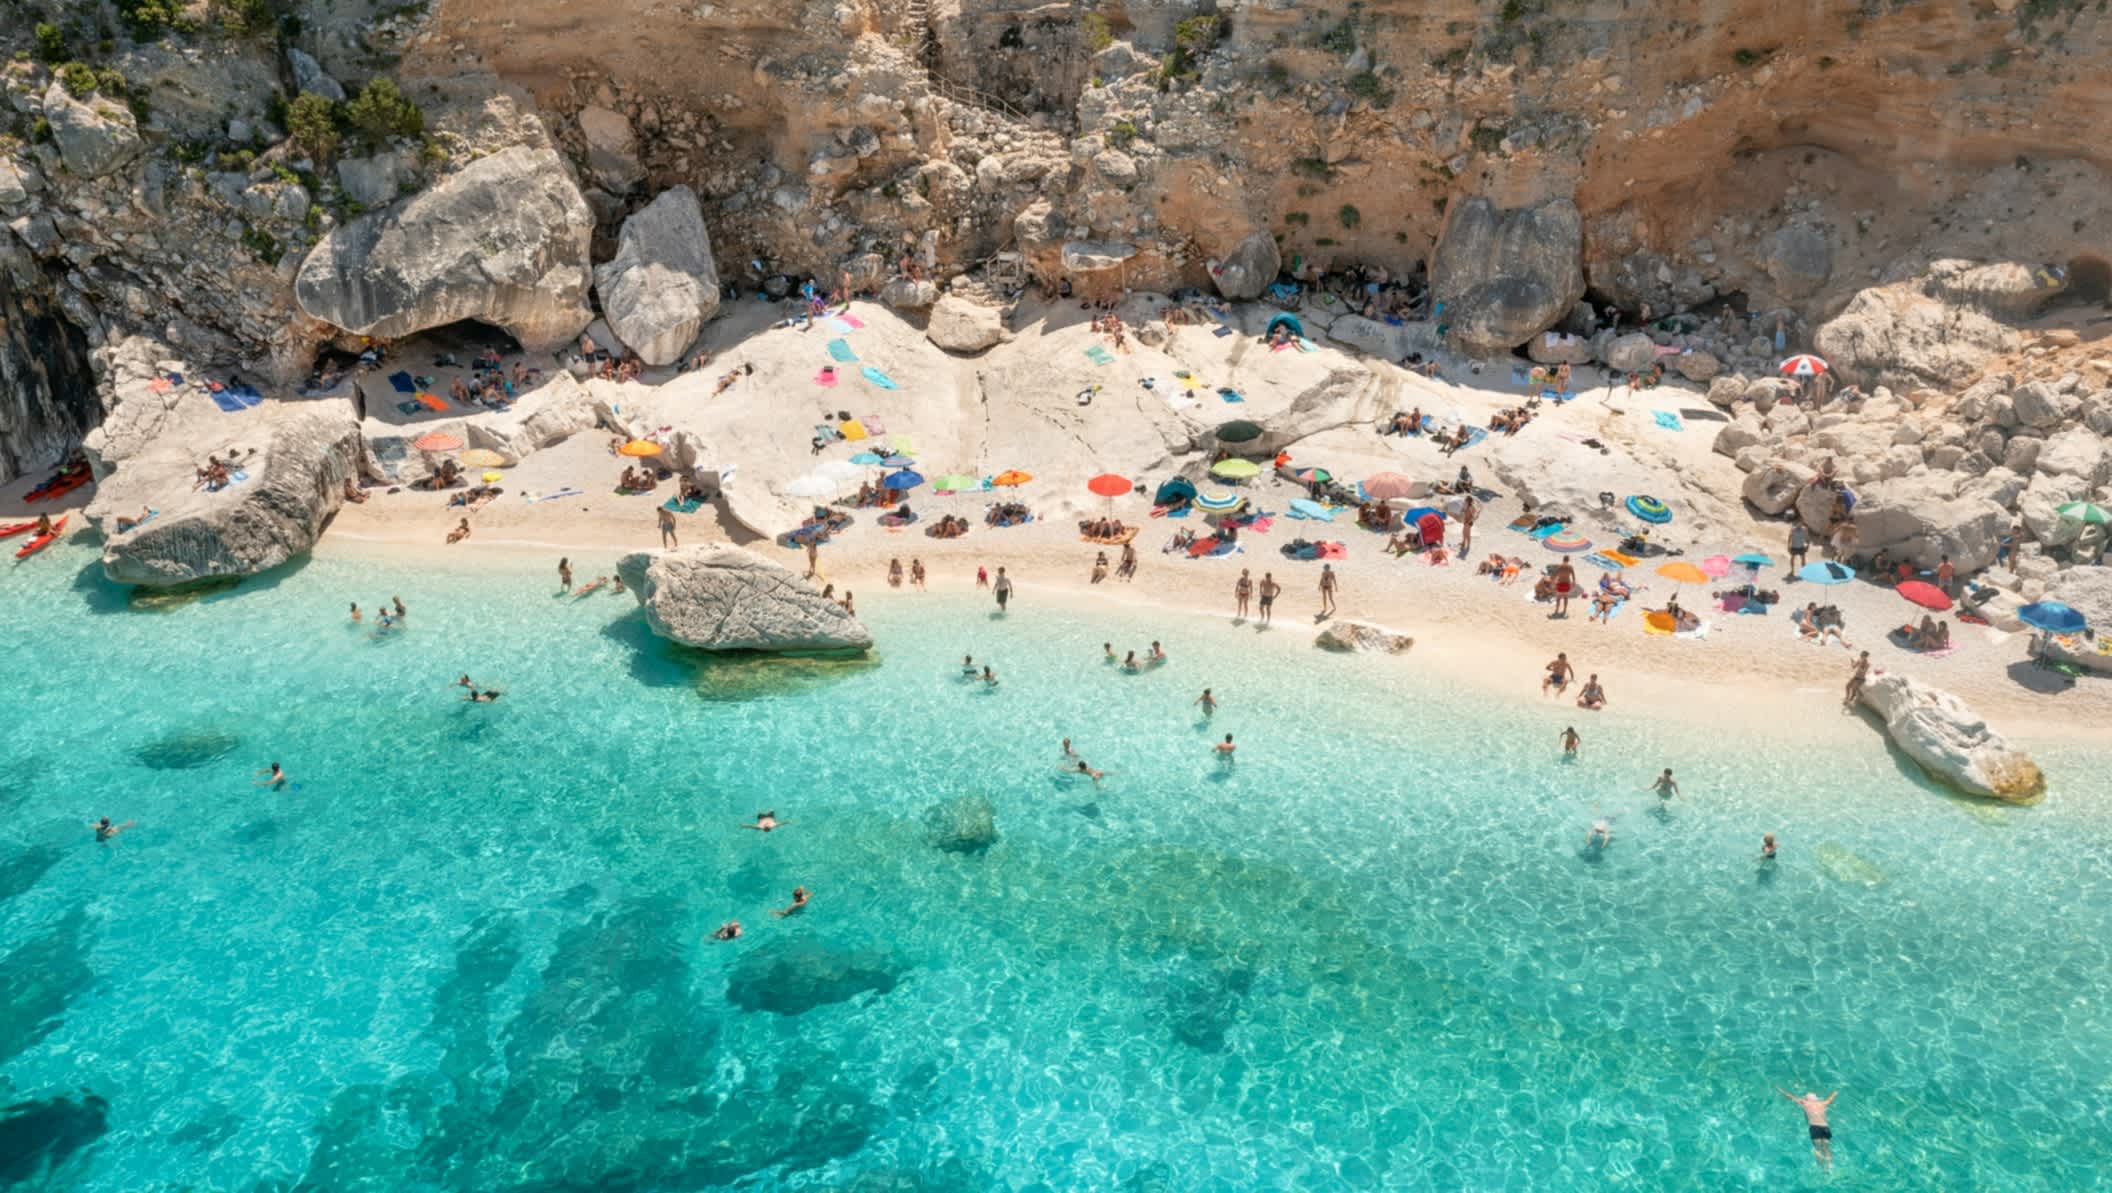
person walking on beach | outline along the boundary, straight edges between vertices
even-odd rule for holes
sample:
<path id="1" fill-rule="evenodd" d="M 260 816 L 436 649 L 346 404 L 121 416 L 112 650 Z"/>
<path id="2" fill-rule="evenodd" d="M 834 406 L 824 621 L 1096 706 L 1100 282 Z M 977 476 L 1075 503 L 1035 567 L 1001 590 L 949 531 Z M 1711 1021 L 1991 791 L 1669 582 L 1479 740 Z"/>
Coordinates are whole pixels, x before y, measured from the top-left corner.
<path id="1" fill-rule="evenodd" d="M 560 580 L 561 592 L 569 592 L 573 585 L 573 575 L 568 556 L 560 558 L 557 567 Z"/>
<path id="2" fill-rule="evenodd" d="M 1558 652 L 1557 657 L 1545 666 L 1546 674 L 1543 680 L 1543 695 L 1551 691 L 1558 695 L 1563 692 L 1573 676 L 1573 668 L 1566 657 L 1566 652 Z"/>
<path id="3" fill-rule="evenodd" d="M 1556 567 L 1551 577 L 1554 587 L 1555 610 L 1549 617 L 1556 619 L 1566 618 L 1569 602 L 1576 589 L 1576 576 L 1574 568 L 1565 557 Z"/>
<path id="4" fill-rule="evenodd" d="M 898 556 L 890 560 L 887 577 L 889 586 L 893 588 L 900 588 L 904 578 L 904 570 Z"/>
<path id="5" fill-rule="evenodd" d="M 1789 565 L 1791 572 L 1805 565 L 1808 559 L 1809 533 L 1801 521 L 1796 521 L 1789 532 L 1787 548 Z"/>
<path id="6" fill-rule="evenodd" d="M 1013 588 L 1012 583 L 1007 575 L 1005 567 L 999 566 L 994 586 L 995 597 L 1000 613 L 1006 611 Z"/>
<path id="7" fill-rule="evenodd" d="M 1653 784 L 1651 790 L 1662 799 L 1671 799 L 1679 796 L 1679 788 L 1673 777 L 1673 772 L 1671 768 L 1665 768 Z"/>
<path id="8" fill-rule="evenodd" d="M 920 591 L 926 590 L 926 571 L 919 557 L 913 557 L 911 564 L 911 584 Z"/>
<path id="9" fill-rule="evenodd" d="M 807 570 L 804 578 L 813 578 L 819 575 L 818 566 L 818 545 L 816 540 L 810 538 L 805 545 L 805 552 L 807 560 Z"/>
<path id="10" fill-rule="evenodd" d="M 1123 544 L 1121 559 L 1116 570 L 1116 576 L 1126 582 L 1133 581 L 1138 565 L 1138 556 L 1133 542 Z"/>
<path id="11" fill-rule="evenodd" d="M 1853 708 L 1861 696 L 1870 671 L 1870 653 L 1866 650 L 1861 652 L 1854 666 L 1846 685 L 1843 704 L 1844 710 Z"/>
<path id="12" fill-rule="evenodd" d="M 1279 584 L 1273 580 L 1273 574 L 1266 571 L 1258 587 L 1259 608 L 1259 625 L 1266 626 L 1271 623 L 1273 603 L 1281 589 Z"/>
<path id="13" fill-rule="evenodd" d="M 1193 704 L 1201 707 L 1206 718 L 1212 715 L 1218 706 L 1211 689 L 1206 688 Z"/>
<path id="14" fill-rule="evenodd" d="M 1464 497 L 1458 517 L 1461 528 L 1461 536 L 1459 550 L 1460 556 L 1465 556 L 1471 549 L 1471 536 L 1474 522 L 1478 514 L 1478 504 L 1470 492 Z"/>
<path id="15" fill-rule="evenodd" d="M 1321 610 L 1318 618 L 1323 619 L 1333 614 L 1336 609 L 1335 595 L 1337 588 L 1337 578 L 1331 567 L 1331 563 L 1323 563 L 1323 569 L 1318 582 L 1318 586 L 1321 598 Z"/>
<path id="16" fill-rule="evenodd" d="M 1248 614 L 1249 604 L 1253 586 L 1249 570 L 1243 568 L 1236 583 L 1234 592 L 1236 605 L 1235 620 L 1244 620 Z"/>
<path id="17" fill-rule="evenodd" d="M 1565 758 L 1577 758 L 1581 738 L 1572 727 L 1566 727 L 1560 736 L 1560 741 L 1564 751 Z"/>
<path id="18" fill-rule="evenodd" d="M 663 546 L 672 547 L 679 547 L 675 517 L 673 511 L 664 506 L 657 507 L 657 520 L 660 536 Z"/>
<path id="19" fill-rule="evenodd" d="M 1822 1099 L 1809 1090 L 1800 1097 L 1776 1085 L 1776 1091 L 1799 1107 L 1806 1117 L 1815 1160 L 1821 1167 L 1830 1169 L 1832 1160 L 1831 1131 L 1827 1119 L 1828 1110 L 1838 1096 L 1836 1090 Z"/>

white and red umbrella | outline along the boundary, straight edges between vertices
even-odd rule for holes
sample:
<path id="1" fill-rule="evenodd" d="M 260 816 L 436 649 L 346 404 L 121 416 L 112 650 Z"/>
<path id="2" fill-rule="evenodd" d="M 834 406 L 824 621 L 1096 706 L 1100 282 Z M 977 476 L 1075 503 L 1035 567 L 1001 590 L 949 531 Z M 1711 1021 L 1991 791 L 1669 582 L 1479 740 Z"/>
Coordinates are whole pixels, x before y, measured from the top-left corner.
<path id="1" fill-rule="evenodd" d="M 1814 377 L 1829 371 L 1830 365 L 1820 357 L 1808 354 L 1799 354 L 1783 360 L 1778 368 L 1783 376 L 1803 378 Z"/>

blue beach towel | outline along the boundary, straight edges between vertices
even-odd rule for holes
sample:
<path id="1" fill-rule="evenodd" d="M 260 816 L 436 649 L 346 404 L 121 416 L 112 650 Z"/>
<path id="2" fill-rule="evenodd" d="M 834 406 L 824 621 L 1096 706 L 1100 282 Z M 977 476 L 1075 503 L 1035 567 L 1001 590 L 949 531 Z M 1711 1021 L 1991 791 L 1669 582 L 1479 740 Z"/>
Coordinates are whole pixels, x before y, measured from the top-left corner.
<path id="1" fill-rule="evenodd" d="M 826 349 L 831 358 L 840 362 L 853 362 L 858 359 L 851 347 L 845 340 L 838 338 L 828 342 Z"/>
<path id="2" fill-rule="evenodd" d="M 895 390 L 900 387 L 884 372 L 872 366 L 864 366 L 861 370 L 861 375 L 874 384 L 888 390 Z"/>
<path id="3" fill-rule="evenodd" d="M 841 335 L 851 333 L 855 328 L 841 317 L 831 317 L 825 321 L 825 325 L 828 329 Z"/>
<path id="4" fill-rule="evenodd" d="M 416 415 L 424 409 L 421 404 L 415 401 L 397 402 L 396 407 L 400 413 L 406 416 Z"/>
<path id="5" fill-rule="evenodd" d="M 1660 409 L 1653 412 L 1653 416 L 1658 426 L 1669 430 L 1680 431 L 1684 430 L 1684 424 L 1678 415 L 1671 411 Z"/>
<path id="6" fill-rule="evenodd" d="M 1229 388 L 1219 388 L 1217 392 L 1221 399 L 1228 403 L 1241 403 L 1245 401 L 1244 396 L 1237 391 Z"/>
<path id="7" fill-rule="evenodd" d="M 1103 347 L 1096 345 L 1086 349 L 1084 355 L 1096 365 L 1105 365 L 1113 363 L 1114 359 L 1113 354 Z"/>
<path id="8" fill-rule="evenodd" d="M 1316 346 L 1309 340 L 1303 337 L 1299 337 L 1296 342 L 1299 351 L 1307 353 L 1312 353 L 1317 351 Z"/>
<path id="9" fill-rule="evenodd" d="M 398 371 L 388 376 L 388 381 L 397 392 L 409 394 L 417 392 L 417 386 L 412 376 L 406 371 Z"/>
<path id="10" fill-rule="evenodd" d="M 1538 540 L 1543 540 L 1566 529 L 1566 524 L 1560 523 L 1555 523 L 1526 532 L 1528 537 Z"/>
<path id="11" fill-rule="evenodd" d="M 684 514 L 693 514 L 703 505 L 702 498 L 691 498 L 685 501 L 671 498 L 662 503 L 662 507 L 671 511 Z"/>
<path id="12" fill-rule="evenodd" d="M 251 408 L 252 404 L 243 402 L 230 391 L 224 390 L 208 390 L 207 395 L 221 411 L 230 413 L 239 412 Z"/>
<path id="13" fill-rule="evenodd" d="M 230 383 L 226 388 L 226 392 L 238 400 L 246 407 L 255 406 L 262 401 L 263 395 L 256 388 L 245 383 Z"/>
<path id="14" fill-rule="evenodd" d="M 1233 329 L 1227 326 L 1220 325 L 1211 333 L 1216 337 L 1221 338 L 1233 335 L 1234 333 Z"/>

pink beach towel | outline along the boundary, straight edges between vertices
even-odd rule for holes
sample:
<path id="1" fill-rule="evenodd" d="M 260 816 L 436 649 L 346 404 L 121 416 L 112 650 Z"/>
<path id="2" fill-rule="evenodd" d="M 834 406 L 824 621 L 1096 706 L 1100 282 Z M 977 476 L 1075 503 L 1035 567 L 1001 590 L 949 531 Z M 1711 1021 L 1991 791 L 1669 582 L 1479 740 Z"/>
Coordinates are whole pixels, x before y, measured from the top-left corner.
<path id="1" fill-rule="evenodd" d="M 1341 542 L 1325 542 L 1317 545 L 1318 551 L 1315 558 L 1321 560 L 1335 560 L 1346 559 L 1347 555 L 1346 545 Z"/>
<path id="2" fill-rule="evenodd" d="M 814 384 L 825 387 L 832 387 L 836 385 L 838 380 L 837 375 L 833 369 L 825 368 L 817 372 L 814 378 Z"/>
<path id="3" fill-rule="evenodd" d="M 876 436 L 882 435 L 887 433 L 884 425 L 878 417 L 868 415 L 861 418 L 861 422 L 867 431 L 869 435 Z"/>
<path id="4" fill-rule="evenodd" d="M 1252 520 L 1245 529 L 1257 533 L 1266 533 L 1273 525 L 1275 519 L 1271 516 L 1260 516 Z"/>
<path id="5" fill-rule="evenodd" d="M 846 312 L 836 316 L 853 329 L 862 329 L 865 325 L 860 319 Z"/>

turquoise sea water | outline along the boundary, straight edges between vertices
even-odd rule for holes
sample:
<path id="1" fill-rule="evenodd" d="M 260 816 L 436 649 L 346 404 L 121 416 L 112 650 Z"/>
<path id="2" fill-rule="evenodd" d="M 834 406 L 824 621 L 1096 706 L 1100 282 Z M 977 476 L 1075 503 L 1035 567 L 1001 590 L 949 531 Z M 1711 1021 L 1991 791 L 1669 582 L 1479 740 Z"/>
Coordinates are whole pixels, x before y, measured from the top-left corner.
<path id="1" fill-rule="evenodd" d="M 1862 1190 L 2101 1188 L 2112 1165 L 2106 1091 L 2112 1087 L 2112 896 L 2103 813 L 2085 801 L 2107 758 L 2051 755 L 2055 796 L 2032 810 L 1976 806 L 1927 791 L 1878 746 L 1831 748 L 1592 720 L 1578 763 L 1557 761 L 1561 706 L 1493 703 L 1422 678 L 1409 660 L 1340 660 L 1220 624 L 1045 609 L 1028 592 L 1006 620 L 957 597 L 863 601 L 883 645 L 873 666 L 705 666 L 650 639 L 625 596 L 556 601 L 544 572 L 434 573 L 328 559 L 163 612 L 132 609 L 75 545 L 0 575 L 12 644 L 0 720 L 0 1145 L 0 1186 L 96 1190 L 1291 1189 L 1727 1189 L 1820 1187 L 1800 1116 L 1770 1085 L 1836 1090 L 1837 1184 Z M 397 593 L 412 607 L 408 632 L 378 640 L 343 613 Z M 1173 661 L 1133 677 L 1101 664 L 1099 642 L 1140 649 L 1157 636 Z M 1062 735 L 1110 774 L 1101 788 L 1057 774 Z M 1676 767 L 1687 797 L 1662 810 L 1645 789 L 1660 765 Z M 964 650 L 998 667 L 996 692 L 955 678 Z M 447 686 L 462 671 L 508 695 L 473 707 Z M 299 787 L 265 792 L 250 773 L 277 759 Z M 138 826 L 99 846 L 87 826 L 102 814 Z M 791 823 L 769 836 L 737 827 L 765 807 Z M 1586 851 L 1585 828 L 1611 814 L 1615 845 Z M 1207 725 L 1189 703 L 1208 684 L 1225 706 Z M 773 918 L 797 883 L 815 895 L 801 916 Z M 1774 868 L 1753 861 L 1766 829 L 1783 838 Z M 1242 746 L 1231 768 L 1207 750 L 1226 731 Z M 735 916 L 747 933 L 725 945 L 704 937 Z"/>

